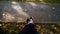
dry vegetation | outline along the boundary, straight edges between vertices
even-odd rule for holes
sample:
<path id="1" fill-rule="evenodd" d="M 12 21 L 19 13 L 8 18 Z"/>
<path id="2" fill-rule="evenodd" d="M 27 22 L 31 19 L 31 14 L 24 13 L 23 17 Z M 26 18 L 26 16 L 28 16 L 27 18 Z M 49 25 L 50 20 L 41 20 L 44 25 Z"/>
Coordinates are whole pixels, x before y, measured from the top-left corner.
<path id="1" fill-rule="evenodd" d="M 53 23 L 35 23 L 35 27 L 40 34 L 56 34 L 54 33 L 59 34 L 60 34 L 60 23 L 55 24 Z M 0 31 L 3 32 L 5 33 L 3 34 L 18 34 L 20 30 L 21 31 L 23 29 L 26 24 L 27 23 L 14 23 L 16 22 L 10 23 L 11 22 L 7 23 L 2 23 L 1 22 L 2 26 L 0 26 L 1 30 Z"/>

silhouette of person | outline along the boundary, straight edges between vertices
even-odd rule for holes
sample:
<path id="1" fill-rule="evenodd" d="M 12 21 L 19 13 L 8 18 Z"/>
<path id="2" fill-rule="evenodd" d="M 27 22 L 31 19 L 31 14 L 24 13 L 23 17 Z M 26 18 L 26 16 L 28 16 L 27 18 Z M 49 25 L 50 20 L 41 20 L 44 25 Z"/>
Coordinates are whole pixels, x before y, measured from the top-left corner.
<path id="1" fill-rule="evenodd" d="M 19 32 L 19 34 L 38 34 L 34 26 L 33 18 L 31 16 L 30 18 L 26 20 L 27 24 L 22 30 L 22 31 Z"/>

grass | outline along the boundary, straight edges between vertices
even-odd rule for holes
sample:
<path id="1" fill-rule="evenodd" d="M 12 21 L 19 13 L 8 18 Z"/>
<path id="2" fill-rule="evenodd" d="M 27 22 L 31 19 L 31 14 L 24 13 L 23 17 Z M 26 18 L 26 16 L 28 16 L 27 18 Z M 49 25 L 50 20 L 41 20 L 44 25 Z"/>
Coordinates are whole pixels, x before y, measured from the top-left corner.
<path id="1" fill-rule="evenodd" d="M 60 23 L 55 24 L 57 23 L 35 23 L 35 27 L 40 34 L 45 33 L 45 34 L 49 34 L 50 32 L 50 34 L 52 33 L 56 34 L 54 33 L 60 34 Z M 8 22 L 10 23 L 2 23 L 1 22 L 2 26 L 0 26 L 2 32 L 4 32 L 4 34 L 18 34 L 20 30 L 21 31 L 23 29 L 26 24 L 27 23 L 19 23 L 11 22 L 13 23 Z"/>

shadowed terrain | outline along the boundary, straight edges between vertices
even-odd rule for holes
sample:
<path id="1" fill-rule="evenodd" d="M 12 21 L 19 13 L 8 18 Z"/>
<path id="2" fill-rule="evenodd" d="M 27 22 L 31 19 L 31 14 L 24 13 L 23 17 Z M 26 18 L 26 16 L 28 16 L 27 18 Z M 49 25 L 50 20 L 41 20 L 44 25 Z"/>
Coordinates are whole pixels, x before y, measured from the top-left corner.
<path id="1" fill-rule="evenodd" d="M 26 18 L 31 17 L 29 16 L 33 16 L 35 24 L 36 22 L 41 23 L 59 23 L 60 21 L 60 4 L 55 3 L 51 4 L 50 3 L 46 3 L 32 2 L 17 2 L 11 1 L 13 2 L 9 2 L 3 1 L 5 2 L 0 2 L 0 14 L 1 18 L 0 16 L 0 21 L 9 22 L 25 22 Z"/>

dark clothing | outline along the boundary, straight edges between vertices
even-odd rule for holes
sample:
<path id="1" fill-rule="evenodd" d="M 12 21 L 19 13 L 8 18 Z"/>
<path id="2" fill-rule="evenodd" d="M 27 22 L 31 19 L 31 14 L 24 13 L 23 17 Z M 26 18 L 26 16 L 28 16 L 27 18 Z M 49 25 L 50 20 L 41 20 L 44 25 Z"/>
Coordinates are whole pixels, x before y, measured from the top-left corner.
<path id="1" fill-rule="evenodd" d="M 36 34 L 37 31 L 36 30 L 34 26 L 34 24 L 29 24 L 25 26 L 23 30 L 18 33 L 20 34 Z"/>
<path id="2" fill-rule="evenodd" d="M 27 19 L 26 22 L 27 23 L 31 20 Z"/>

